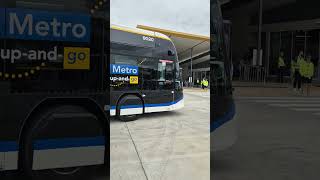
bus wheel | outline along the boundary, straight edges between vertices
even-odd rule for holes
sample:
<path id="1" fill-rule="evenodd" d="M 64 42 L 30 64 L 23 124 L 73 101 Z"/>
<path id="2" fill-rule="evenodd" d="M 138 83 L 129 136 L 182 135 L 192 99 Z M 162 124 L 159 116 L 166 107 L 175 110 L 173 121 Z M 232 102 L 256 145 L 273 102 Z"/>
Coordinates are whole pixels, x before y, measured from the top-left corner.
<path id="1" fill-rule="evenodd" d="M 124 122 L 127 122 L 137 120 L 139 115 L 142 114 L 143 114 L 143 104 L 140 98 L 134 95 L 128 95 L 124 97 L 122 97 L 117 106 L 117 118 L 120 120 Z M 139 112 L 135 112 L 138 114 L 122 115 L 121 116 L 122 112 L 120 111 L 124 111 L 126 110 L 122 110 L 121 107 L 129 103 L 132 104 L 139 106 L 141 106 L 141 108 L 142 109 L 136 108 Z"/>
<path id="2" fill-rule="evenodd" d="M 37 180 L 44 180 L 42 179 L 51 180 L 59 179 L 64 180 L 69 180 L 78 179 L 81 177 L 86 179 L 90 179 L 90 175 L 86 173 L 87 168 L 83 167 L 72 167 L 51 169 L 37 170 L 33 170 L 34 166 L 34 153 L 35 155 L 34 145 L 36 140 L 51 139 L 52 135 L 54 134 L 58 135 L 55 137 L 67 137 L 63 134 L 68 128 L 70 132 L 80 133 L 79 134 L 83 133 L 82 129 L 75 129 L 76 126 L 72 125 L 74 129 L 70 128 L 71 124 L 61 124 L 62 120 L 52 120 L 53 115 L 57 113 L 64 113 L 64 109 L 72 109 L 71 113 L 67 110 L 66 113 L 83 114 L 91 114 L 82 107 L 72 106 L 61 106 L 57 107 L 49 108 L 45 111 L 38 114 L 33 118 L 26 131 L 22 134 L 21 138 L 22 138 L 19 158 L 20 168 L 24 176 L 26 176 L 30 179 Z M 88 129 L 93 128 L 95 132 L 97 127 L 101 124 L 99 123 L 91 123 L 96 125 L 92 126 L 86 124 L 86 120 L 81 121 L 80 119 L 76 119 L 79 121 L 79 125 L 84 126 Z M 59 155 L 55 154 L 52 158 L 52 162 L 59 161 Z M 99 130 L 99 136 L 103 136 L 103 130 Z M 42 163 L 49 163 L 40 161 L 41 165 L 37 164 L 42 168 Z M 64 119 L 64 122 L 68 121 L 68 119 Z M 62 133 L 55 134 L 60 131 Z M 51 152 L 50 148 L 48 151 Z M 74 160 L 77 162 L 77 159 Z"/>
<path id="3" fill-rule="evenodd" d="M 118 119 L 124 122 L 128 122 L 137 120 L 138 119 L 138 115 L 121 115 L 123 116 L 118 116 Z"/>

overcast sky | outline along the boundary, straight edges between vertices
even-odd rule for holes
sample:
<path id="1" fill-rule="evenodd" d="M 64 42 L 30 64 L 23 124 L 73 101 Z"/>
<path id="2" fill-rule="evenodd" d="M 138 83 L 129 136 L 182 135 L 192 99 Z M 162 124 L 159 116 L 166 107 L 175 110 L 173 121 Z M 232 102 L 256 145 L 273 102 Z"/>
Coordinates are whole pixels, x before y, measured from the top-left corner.
<path id="1" fill-rule="evenodd" d="M 128 27 L 134 27 L 138 24 L 150 26 L 177 31 L 196 34 L 209 36 L 210 30 L 210 0 L 141 0 L 110 0 L 111 8 L 111 24 L 120 25 Z"/>

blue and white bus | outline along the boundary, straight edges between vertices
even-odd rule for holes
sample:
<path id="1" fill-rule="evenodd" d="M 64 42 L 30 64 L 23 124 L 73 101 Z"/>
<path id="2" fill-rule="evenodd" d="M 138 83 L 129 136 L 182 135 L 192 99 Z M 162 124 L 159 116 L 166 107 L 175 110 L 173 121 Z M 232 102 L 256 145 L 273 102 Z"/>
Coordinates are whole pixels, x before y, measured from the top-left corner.
<path id="1" fill-rule="evenodd" d="M 167 111 L 177 110 L 184 106 L 183 91 L 181 83 L 181 76 L 176 49 L 171 39 L 164 35 L 159 33 L 112 25 L 110 31 L 111 44 L 110 51 L 111 55 L 110 62 L 110 88 L 111 98 L 110 96 L 111 108 L 110 115 L 118 118 L 123 121 L 135 120 L 140 115 L 147 113 Z"/>
<path id="2" fill-rule="evenodd" d="M 211 0 L 211 52 L 210 54 L 211 58 L 210 62 L 211 72 L 211 117 L 210 127 L 211 135 L 211 151 L 217 151 L 222 150 L 230 146 L 235 142 L 236 138 L 236 120 L 235 116 L 236 114 L 236 110 L 234 101 L 232 93 L 233 90 L 231 82 L 231 62 L 230 57 L 227 51 L 227 46 L 224 34 L 224 26 L 219 2 L 216 0 Z"/>

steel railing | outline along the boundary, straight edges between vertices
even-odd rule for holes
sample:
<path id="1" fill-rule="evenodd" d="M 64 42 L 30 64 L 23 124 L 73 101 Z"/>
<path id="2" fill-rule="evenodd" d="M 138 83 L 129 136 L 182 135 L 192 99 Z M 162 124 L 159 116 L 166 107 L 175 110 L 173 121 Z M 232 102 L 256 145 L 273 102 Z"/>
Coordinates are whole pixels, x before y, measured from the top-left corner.
<path id="1" fill-rule="evenodd" d="M 251 82 L 265 82 L 266 75 L 265 74 L 265 68 L 261 66 L 245 65 L 239 65 L 239 69 L 240 73 L 239 78 L 240 81 Z"/>

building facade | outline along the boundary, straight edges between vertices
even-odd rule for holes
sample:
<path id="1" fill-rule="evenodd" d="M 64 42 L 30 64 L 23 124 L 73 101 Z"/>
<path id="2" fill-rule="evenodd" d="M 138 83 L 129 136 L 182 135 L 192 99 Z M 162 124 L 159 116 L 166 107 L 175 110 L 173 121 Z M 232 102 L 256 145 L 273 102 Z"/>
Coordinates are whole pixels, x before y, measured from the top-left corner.
<path id="1" fill-rule="evenodd" d="M 256 65 L 263 67 L 266 72 L 267 79 L 274 81 L 278 73 L 277 64 L 280 51 L 284 52 L 286 67 L 286 75 L 290 76 L 290 68 L 291 62 L 297 55 L 301 51 L 305 52 L 305 56 L 310 55 L 315 66 L 316 71 L 314 78 L 316 81 L 320 79 L 320 73 L 319 69 L 320 59 L 320 12 L 317 8 L 317 1 L 307 0 L 287 0 L 277 1 L 271 0 L 269 1 L 263 1 L 261 36 L 262 59 L 261 64 L 257 63 Z M 225 18 L 229 18 L 233 23 L 233 33 L 232 37 L 233 55 L 234 64 L 237 66 L 243 62 L 250 65 L 255 65 L 253 49 L 257 49 L 258 43 L 259 5 L 259 0 L 251 0 L 238 4 L 230 5 L 224 7 L 224 14 Z"/>

